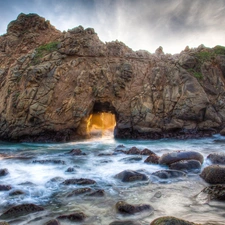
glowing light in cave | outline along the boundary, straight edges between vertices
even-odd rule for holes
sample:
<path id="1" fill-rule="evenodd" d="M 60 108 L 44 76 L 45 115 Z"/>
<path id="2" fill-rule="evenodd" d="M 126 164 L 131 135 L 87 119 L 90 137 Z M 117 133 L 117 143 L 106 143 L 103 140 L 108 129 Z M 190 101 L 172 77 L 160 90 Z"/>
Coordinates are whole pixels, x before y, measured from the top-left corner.
<path id="1" fill-rule="evenodd" d="M 88 119 L 87 128 L 88 133 L 92 135 L 104 135 L 108 132 L 113 132 L 114 128 L 116 124 L 116 122 L 115 115 L 111 113 L 93 113 L 95 114 L 91 114 Z"/>

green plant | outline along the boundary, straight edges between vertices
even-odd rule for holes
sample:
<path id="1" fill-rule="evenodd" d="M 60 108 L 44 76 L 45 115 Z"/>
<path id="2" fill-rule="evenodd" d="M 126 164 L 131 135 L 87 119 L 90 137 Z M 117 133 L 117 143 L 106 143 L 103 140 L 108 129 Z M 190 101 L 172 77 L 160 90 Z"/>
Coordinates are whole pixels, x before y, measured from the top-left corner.
<path id="1" fill-rule="evenodd" d="M 196 55 L 196 56 L 199 60 L 202 64 L 203 63 L 210 60 L 212 58 L 213 54 L 212 52 L 206 51 L 201 51 L 203 52 L 198 52 Z"/>
<path id="2" fill-rule="evenodd" d="M 52 52 L 57 50 L 58 48 L 58 46 L 59 42 L 50 42 L 50 43 L 40 46 L 36 49 L 36 52 L 34 57 L 33 60 L 35 64 L 39 63 L 40 59 L 45 55 Z"/>
<path id="3" fill-rule="evenodd" d="M 225 47 L 223 46 L 218 46 L 220 45 L 216 46 L 215 46 L 213 50 L 215 55 L 225 55 Z"/>
<path id="4" fill-rule="evenodd" d="M 203 79 L 203 77 L 202 73 L 197 70 L 198 69 L 194 69 L 190 68 L 192 69 L 188 69 L 188 72 L 192 74 L 192 75 L 198 79 Z"/>

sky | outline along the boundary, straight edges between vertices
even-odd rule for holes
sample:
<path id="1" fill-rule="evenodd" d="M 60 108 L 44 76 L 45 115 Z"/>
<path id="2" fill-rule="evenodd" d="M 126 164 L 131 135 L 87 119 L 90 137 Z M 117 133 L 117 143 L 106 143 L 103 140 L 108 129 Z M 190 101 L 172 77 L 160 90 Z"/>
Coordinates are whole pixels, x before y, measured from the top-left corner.
<path id="1" fill-rule="evenodd" d="M 117 40 L 123 42 L 129 47 L 136 51 L 140 49 L 154 53 L 159 46 L 162 46 L 165 53 L 170 53 L 174 54 L 184 50 L 186 46 L 193 47 L 197 47 L 202 44 L 208 47 L 213 47 L 217 45 L 221 45 L 225 46 L 225 0 L 0 0 L 0 35 L 4 34 L 10 21 L 15 20 L 20 13 L 36 13 L 43 17 L 59 30 L 64 31 L 81 25 L 85 28 L 92 27 L 103 42 L 108 42 Z"/>

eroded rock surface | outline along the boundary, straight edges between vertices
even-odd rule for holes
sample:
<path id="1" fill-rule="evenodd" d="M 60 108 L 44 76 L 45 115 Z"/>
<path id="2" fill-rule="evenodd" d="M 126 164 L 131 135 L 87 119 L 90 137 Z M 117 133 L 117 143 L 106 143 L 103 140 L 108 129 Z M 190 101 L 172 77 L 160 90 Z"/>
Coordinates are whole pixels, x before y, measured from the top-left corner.
<path id="1" fill-rule="evenodd" d="M 151 138 L 174 137 L 183 138 L 207 136 L 220 131 L 225 125 L 225 89 L 224 84 L 225 72 L 224 68 L 225 62 L 225 47 L 217 46 L 211 49 L 203 46 L 195 49 L 187 48 L 178 55 L 165 54 L 160 46 L 153 55 L 146 51 L 134 51 L 121 42 L 117 41 L 106 43 L 101 42 L 93 28 L 84 29 L 81 25 L 66 32 L 61 32 L 54 28 L 49 22 L 35 14 L 20 14 L 17 19 L 9 24 L 6 34 L 0 36 L 0 69 L 0 136 L 1 140 L 32 141 L 66 141 L 88 136 L 87 125 L 90 114 L 94 112 L 113 112 L 116 116 L 115 136 L 119 138 Z"/>

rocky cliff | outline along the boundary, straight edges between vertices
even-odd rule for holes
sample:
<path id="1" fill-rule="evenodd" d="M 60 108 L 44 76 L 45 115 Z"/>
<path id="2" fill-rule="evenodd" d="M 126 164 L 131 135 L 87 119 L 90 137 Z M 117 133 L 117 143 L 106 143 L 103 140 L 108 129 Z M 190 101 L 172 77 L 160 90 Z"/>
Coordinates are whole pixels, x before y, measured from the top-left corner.
<path id="1" fill-rule="evenodd" d="M 49 22 L 35 14 L 20 14 L 17 19 L 8 25 L 7 33 L 0 37 L 0 136 L 1 140 L 54 141 L 65 141 L 87 136 L 87 124 L 90 114 L 96 112 L 113 112 L 116 116 L 115 136 L 121 138 L 135 138 L 192 137 L 208 135 L 218 132 L 222 129 L 225 123 L 225 47 L 217 46 L 211 49 L 201 46 L 196 49 L 187 48 L 178 55 L 164 54 L 161 46 L 153 55 L 146 51 L 134 51 L 119 41 L 105 43 L 101 42 L 93 28 L 84 29 L 80 26 L 64 32 L 57 31 Z"/>

